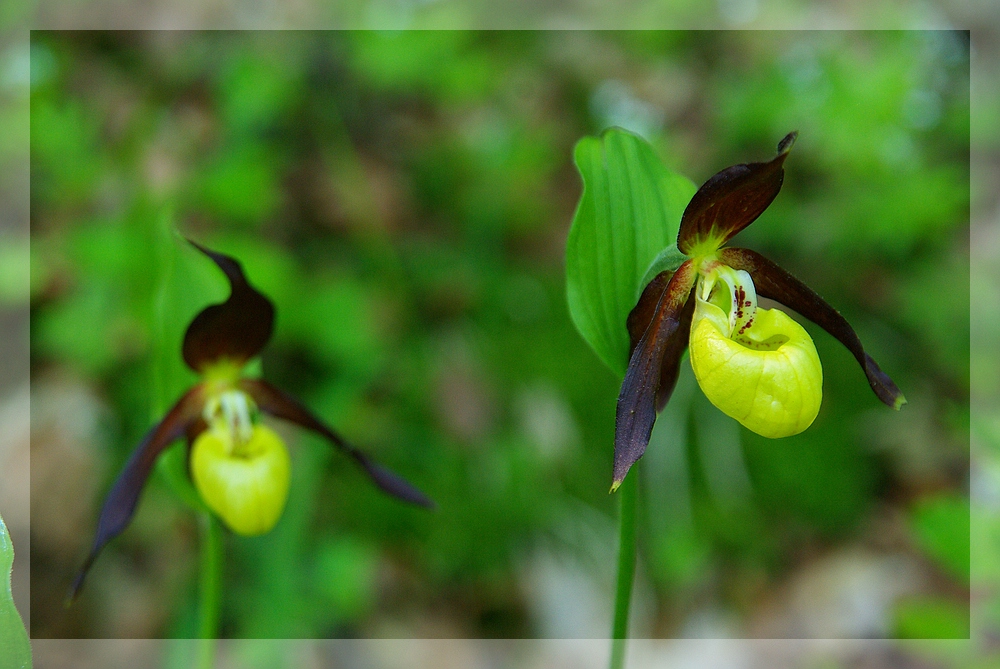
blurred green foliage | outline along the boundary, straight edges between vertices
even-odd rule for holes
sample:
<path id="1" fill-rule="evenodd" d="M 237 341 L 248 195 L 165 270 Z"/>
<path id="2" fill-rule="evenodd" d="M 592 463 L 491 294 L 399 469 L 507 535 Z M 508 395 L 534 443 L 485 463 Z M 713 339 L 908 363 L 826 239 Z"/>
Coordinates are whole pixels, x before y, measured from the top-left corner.
<path id="1" fill-rule="evenodd" d="M 785 132 L 800 131 L 780 197 L 738 241 L 767 255 L 813 287 L 843 313 L 910 402 L 899 415 L 880 406 L 848 351 L 808 323 L 824 365 L 825 398 L 814 427 L 795 437 L 769 442 L 718 420 L 685 372 L 646 458 L 640 575 L 650 590 L 655 634 L 683 634 L 684 621 L 708 606 L 752 621 L 789 578 L 845 546 L 910 556 L 927 576 L 914 585 L 926 599 L 895 612 L 885 633 L 953 636 L 955 614 L 968 604 L 968 546 L 957 520 L 967 511 L 969 340 L 968 268 L 969 51 L 964 33 L 627 32 L 32 33 L 31 166 L 32 373 L 36 384 L 68 376 L 108 404 L 113 421 L 94 458 L 109 460 L 103 492 L 141 436 L 191 378 L 179 359 L 180 337 L 192 314 L 225 294 L 222 278 L 183 245 L 175 231 L 241 259 L 248 276 L 279 308 L 275 336 L 260 362 L 263 375 L 297 395 L 350 439 L 428 492 L 440 507 L 431 515 L 383 497 L 325 444 L 289 427 L 294 485 L 285 516 L 271 535 L 252 539 L 228 537 L 223 633 L 232 636 L 532 636 L 548 630 L 537 567 L 544 554 L 579 565 L 610 601 L 614 500 L 608 495 L 617 380 L 574 331 L 566 305 L 563 253 L 580 183 L 571 161 L 577 139 L 617 124 L 648 138 L 669 168 L 700 183 L 726 165 L 769 157 Z M 35 636 L 118 636 L 105 625 L 113 563 L 130 565 L 165 615 L 148 633 L 188 637 L 194 628 L 194 516 L 164 501 L 164 481 L 157 476 L 143 498 L 135 526 L 107 548 L 77 609 L 62 613 L 60 588 L 32 587 L 32 631 Z M 79 546 L 55 553 L 33 542 L 32 583 L 68 583 L 94 528 L 84 527 Z M 167 542 L 185 557 L 166 574 L 149 567 Z M 45 531 L 44 520 L 33 514 L 32 533 Z"/>

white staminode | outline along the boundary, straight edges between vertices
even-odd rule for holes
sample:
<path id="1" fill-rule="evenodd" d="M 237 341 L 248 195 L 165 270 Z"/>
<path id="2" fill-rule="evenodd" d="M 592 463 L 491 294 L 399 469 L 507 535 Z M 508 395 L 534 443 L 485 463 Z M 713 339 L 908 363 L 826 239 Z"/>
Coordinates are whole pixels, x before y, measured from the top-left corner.
<path id="1" fill-rule="evenodd" d="M 226 440 L 231 450 L 248 443 L 252 436 L 254 428 L 251 413 L 254 405 L 246 394 L 237 390 L 227 390 L 213 397 L 206 403 L 203 416 L 213 431 L 229 436 Z"/>

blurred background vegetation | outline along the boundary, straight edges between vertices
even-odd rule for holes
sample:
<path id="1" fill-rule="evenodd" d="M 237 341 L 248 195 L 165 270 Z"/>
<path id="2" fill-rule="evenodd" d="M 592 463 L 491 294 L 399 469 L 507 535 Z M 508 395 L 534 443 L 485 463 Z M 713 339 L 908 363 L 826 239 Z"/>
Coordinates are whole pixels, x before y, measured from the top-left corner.
<path id="1" fill-rule="evenodd" d="M 293 493 L 284 517 L 272 534 L 254 539 L 228 536 L 223 634 L 236 637 L 604 637 L 609 631 L 614 570 L 616 500 L 608 494 L 617 381 L 573 330 L 564 300 L 563 245 L 581 184 L 570 159 L 576 139 L 617 124 L 647 137 L 670 168 L 700 183 L 728 164 L 768 158 L 785 132 L 800 130 L 780 197 L 735 243 L 759 250 L 808 283 L 851 320 L 867 349 L 910 400 L 898 414 L 876 400 L 850 353 L 808 323 L 823 361 L 826 393 L 818 421 L 803 435 L 772 442 L 749 433 L 707 404 L 686 368 L 645 457 L 634 636 L 967 637 L 969 633 L 969 46 L 966 32 L 620 32 L 34 33 L 31 42 L 31 374 L 32 378 L 31 631 L 34 637 L 182 637 L 194 634 L 197 523 L 160 477 L 154 476 L 131 528 L 104 551 L 78 604 L 66 611 L 61 600 L 92 539 L 99 503 L 133 447 L 186 381 L 179 356 L 181 334 L 194 312 L 225 295 L 221 278 L 183 246 L 175 231 L 241 259 L 249 277 L 279 308 L 275 336 L 262 358 L 262 373 L 437 500 L 435 513 L 411 509 L 379 494 L 341 457 L 304 432 L 283 427 L 293 453 Z"/>

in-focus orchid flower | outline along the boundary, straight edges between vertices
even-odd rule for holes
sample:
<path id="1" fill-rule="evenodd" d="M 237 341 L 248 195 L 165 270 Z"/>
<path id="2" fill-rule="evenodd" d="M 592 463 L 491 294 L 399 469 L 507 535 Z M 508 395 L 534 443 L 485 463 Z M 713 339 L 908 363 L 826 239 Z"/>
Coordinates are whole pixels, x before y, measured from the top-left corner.
<path id="1" fill-rule="evenodd" d="M 682 353 L 689 346 L 692 369 L 702 390 L 715 406 L 757 434 L 774 438 L 794 435 L 806 429 L 818 414 L 822 396 L 822 368 L 809 333 L 780 310 L 758 308 L 757 295 L 778 301 L 819 325 L 845 345 L 861 365 L 874 392 L 881 401 L 897 411 L 906 401 L 899 389 L 867 353 L 848 322 L 812 290 L 764 257 L 748 249 L 722 247 L 731 238 L 755 220 L 777 196 L 783 182 L 783 164 L 798 134 L 792 132 L 779 143 L 777 156 L 769 162 L 734 165 L 714 175 L 696 192 L 682 215 L 676 246 L 666 250 L 653 264 L 660 271 L 646 286 L 627 320 L 632 350 L 617 405 L 613 481 L 614 491 L 647 447 L 657 412 L 667 403 L 678 377 Z"/>
<path id="2" fill-rule="evenodd" d="M 224 303 L 208 306 L 195 317 L 185 333 L 182 349 L 184 362 L 203 377 L 201 381 L 184 394 L 139 444 L 112 487 L 102 507 L 92 548 L 73 584 L 70 597 L 76 596 L 88 571 L 102 548 L 128 526 L 156 458 L 175 440 L 185 436 L 189 445 L 189 469 L 193 482 L 206 506 L 236 533 L 246 535 L 266 534 L 280 519 L 288 494 L 290 479 L 290 457 L 279 435 L 259 422 L 261 412 L 290 421 L 316 432 L 353 459 L 380 489 L 404 501 L 431 509 L 433 502 L 405 480 L 372 460 L 311 414 L 301 403 L 262 379 L 242 377 L 243 366 L 262 350 L 272 335 L 275 307 L 247 282 L 237 260 L 189 242 L 213 261 L 228 278 L 232 293 Z"/>

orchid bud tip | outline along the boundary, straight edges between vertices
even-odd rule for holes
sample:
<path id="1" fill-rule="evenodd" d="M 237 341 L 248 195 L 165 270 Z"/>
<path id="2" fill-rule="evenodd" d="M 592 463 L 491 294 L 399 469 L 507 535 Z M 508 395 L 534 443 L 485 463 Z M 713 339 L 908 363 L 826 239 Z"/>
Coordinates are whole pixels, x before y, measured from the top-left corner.
<path id="1" fill-rule="evenodd" d="M 780 155 L 788 153 L 791 149 L 798 135 L 798 131 L 793 131 L 786 135 L 779 143 L 777 149 L 777 153 Z"/>

